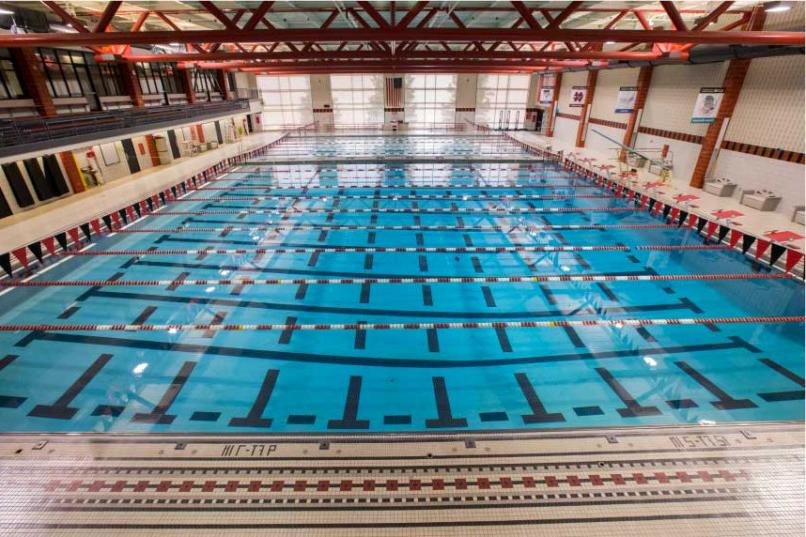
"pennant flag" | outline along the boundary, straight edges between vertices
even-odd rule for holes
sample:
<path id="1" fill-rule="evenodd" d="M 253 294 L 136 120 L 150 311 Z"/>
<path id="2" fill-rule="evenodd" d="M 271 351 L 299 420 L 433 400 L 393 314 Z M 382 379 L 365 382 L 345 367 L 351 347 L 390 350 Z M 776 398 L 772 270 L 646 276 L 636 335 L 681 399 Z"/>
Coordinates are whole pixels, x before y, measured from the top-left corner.
<path id="1" fill-rule="evenodd" d="M 680 216 L 678 220 L 678 227 L 683 226 L 681 225 L 685 222 L 689 215 L 689 213 L 685 211 L 680 211 Z"/>
<path id="2" fill-rule="evenodd" d="M 88 241 L 92 241 L 91 237 L 90 228 L 89 224 L 85 223 L 86 224 L 82 224 L 79 226 L 82 231 L 86 237 Z"/>
<path id="3" fill-rule="evenodd" d="M 755 259 L 758 260 L 765 252 L 771 243 L 762 239 L 758 239 L 756 244 L 757 244 L 756 248 Z"/>
<path id="4" fill-rule="evenodd" d="M 129 207 L 137 214 L 131 216 L 133 220 L 137 220 L 136 219 L 141 217 L 142 215 L 142 209 L 140 203 L 143 203 L 141 202 Z"/>
<path id="5" fill-rule="evenodd" d="M 177 188 L 174 186 L 173 185 L 170 189 L 173 197 L 175 199 L 177 196 Z"/>
<path id="6" fill-rule="evenodd" d="M 27 251 L 25 247 L 22 247 L 12 251 L 12 253 L 23 266 L 26 272 L 28 271 L 28 262 Z"/>
<path id="7" fill-rule="evenodd" d="M 649 198 L 649 212 L 652 213 L 656 200 L 652 198 Z"/>
<path id="8" fill-rule="evenodd" d="M 115 212 L 114 212 L 109 215 L 111 217 L 113 224 L 113 229 L 118 229 L 121 227 L 121 223 L 119 214 Z"/>
<path id="9" fill-rule="evenodd" d="M 673 223 L 677 221 L 680 210 L 676 207 L 673 207 L 670 213 L 670 222 Z"/>
<path id="10" fill-rule="evenodd" d="M 165 194 L 164 192 L 160 192 L 159 195 L 160 204 L 159 202 L 158 205 L 161 204 L 165 204 Z"/>
<path id="11" fill-rule="evenodd" d="M 646 195 L 641 195 L 639 209 L 643 209 L 646 204 L 648 200 L 648 196 Z"/>
<path id="12" fill-rule="evenodd" d="M 789 249 L 787 253 L 785 268 L 786 272 L 790 272 L 798 263 L 802 259 L 804 254 L 795 250 Z"/>
<path id="13" fill-rule="evenodd" d="M 731 248 L 734 248 L 738 242 L 739 239 L 743 237 L 742 233 L 738 230 L 732 229 L 731 232 L 730 237 L 729 244 Z"/>
<path id="14" fill-rule="evenodd" d="M 663 212 L 663 217 L 664 221 L 668 218 L 671 208 L 671 206 L 669 205 L 664 205 Z"/>
<path id="15" fill-rule="evenodd" d="M 145 200 L 148 207 L 149 212 L 153 210 L 154 208 L 155 203 L 153 199 L 152 198 L 148 198 Z"/>
<path id="16" fill-rule="evenodd" d="M 749 249 L 755 241 L 755 237 L 753 237 L 748 235 L 744 235 L 742 239 L 742 252 L 746 254 Z"/>
<path id="17" fill-rule="evenodd" d="M 103 221 L 110 231 L 113 231 L 112 220 L 110 215 L 107 215 L 102 217 Z"/>
<path id="18" fill-rule="evenodd" d="M 137 216 L 133 207 L 131 206 L 127 206 L 125 211 L 129 221 L 133 221 L 137 219 Z"/>
<path id="19" fill-rule="evenodd" d="M 771 247 L 770 260 L 770 266 L 774 265 L 787 249 L 782 245 L 772 243 Z"/>
<path id="20" fill-rule="evenodd" d="M 718 239 L 719 243 L 722 243 L 727 235 L 729 228 L 726 226 L 720 225 L 719 228 Z"/>
<path id="21" fill-rule="evenodd" d="M 6 253 L 0 255 L 0 265 L 5 271 L 9 277 L 13 277 L 13 274 L 10 259 L 10 254 Z"/>
<path id="22" fill-rule="evenodd" d="M 78 246 L 80 243 L 79 231 L 78 228 L 71 228 L 68 232 L 69 235 L 72 241 L 75 246 Z"/>
<path id="23" fill-rule="evenodd" d="M 146 214 L 149 212 L 148 207 L 145 201 L 140 201 L 138 205 L 140 209 L 139 208 L 139 212 L 142 216 L 142 214 Z"/>
<path id="24" fill-rule="evenodd" d="M 708 241 L 716 230 L 717 226 L 717 224 L 718 223 L 709 221 L 706 228 L 707 232 L 705 240 Z"/>
<path id="25" fill-rule="evenodd" d="M 30 244 L 29 243 L 28 248 L 34 255 L 41 264 L 43 262 L 42 249 L 41 245 L 38 241 L 34 243 Z"/>
<path id="26" fill-rule="evenodd" d="M 707 220 L 701 217 L 698 217 L 697 224 L 697 231 L 698 233 L 702 233 L 702 231 L 707 221 Z"/>
<path id="27" fill-rule="evenodd" d="M 153 204 L 154 207 L 159 207 L 160 203 L 160 199 L 157 195 L 153 195 L 150 199 Z"/>
<path id="28" fill-rule="evenodd" d="M 623 195 L 624 189 L 623 185 L 618 185 L 617 189 L 616 190 L 616 197 L 620 197 Z"/>
<path id="29" fill-rule="evenodd" d="M 125 210 L 121 209 L 122 210 L 117 211 L 117 213 L 124 223 L 128 224 L 128 216 Z"/>
<path id="30" fill-rule="evenodd" d="M 63 232 L 56 234 L 55 237 L 61 247 L 63 251 L 67 251 L 67 236 L 65 232 Z"/>
<path id="31" fill-rule="evenodd" d="M 51 256 L 55 256 L 55 239 L 52 237 L 48 237 L 50 238 L 43 239 L 42 242 Z"/>
<path id="32" fill-rule="evenodd" d="M 100 235 L 102 232 L 100 225 L 100 221 L 96 218 L 97 219 L 93 219 L 90 223 L 92 227 L 92 228 L 97 235 Z"/>

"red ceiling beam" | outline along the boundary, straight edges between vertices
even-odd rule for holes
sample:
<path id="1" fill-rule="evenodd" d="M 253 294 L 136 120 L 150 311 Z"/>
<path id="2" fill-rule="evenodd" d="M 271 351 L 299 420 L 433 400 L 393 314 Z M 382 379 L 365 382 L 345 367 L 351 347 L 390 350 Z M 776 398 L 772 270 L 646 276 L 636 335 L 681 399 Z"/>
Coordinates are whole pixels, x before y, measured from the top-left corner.
<path id="1" fill-rule="evenodd" d="M 391 26 L 369 1 L 359 1 L 358 5 L 362 7 L 369 17 L 373 19 L 380 29 L 381 28 L 387 29 Z"/>
<path id="2" fill-rule="evenodd" d="M 716 21 L 719 17 L 727 11 L 734 2 L 732 1 L 724 1 L 710 13 L 698 21 L 692 29 L 694 31 L 701 31 L 708 27 L 711 23 Z"/>
<path id="3" fill-rule="evenodd" d="M 152 12 L 176 32 L 168 32 L 173 35 L 177 35 L 183 31 L 169 18 L 163 13 L 159 11 Z M 191 46 L 200 53 L 204 54 L 208 52 L 197 43 L 192 43 Z M 131 45 L 132 44 L 137 44 L 130 40 L 127 42 Z M 138 35 L 138 32 L 134 32 L 133 36 L 134 35 Z M 173 41 L 169 41 L 166 43 L 175 42 Z"/>
<path id="4" fill-rule="evenodd" d="M 558 29 L 563 22 L 582 6 L 583 2 L 581 1 L 577 1 L 573 2 L 570 2 L 560 13 L 548 26 L 547 29 Z"/>
<path id="5" fill-rule="evenodd" d="M 242 31 L 237 32 L 216 30 L 132 32 L 79 33 L 75 34 L 59 33 L 0 34 L 0 46 L 5 47 L 143 44 L 222 42 L 249 43 L 297 41 L 321 42 L 402 40 L 439 42 L 512 41 L 562 41 L 566 40 L 600 42 L 611 41 L 656 43 L 740 44 L 804 45 L 806 35 L 801 31 L 712 31 L 704 32 L 657 30 L 646 31 L 636 30 L 567 29 L 549 30 L 485 28 L 474 28 L 374 29 L 334 28 L 323 30 L 315 29 L 281 29 Z"/>
<path id="6" fill-rule="evenodd" d="M 51 11 L 62 19 L 63 23 L 72 27 L 80 33 L 88 33 L 90 32 L 81 22 L 76 19 L 55 2 L 51 1 L 43 1 L 42 3 L 50 9 Z"/>
<path id="7" fill-rule="evenodd" d="M 115 15 L 122 3 L 122 1 L 112 1 L 107 4 L 98 22 L 92 31 L 97 33 L 106 31 Z"/>
<path id="8" fill-rule="evenodd" d="M 661 1 L 660 3 L 667 14 L 673 25 L 676 30 L 685 31 L 688 29 L 678 10 L 672 1 Z"/>
<path id="9" fill-rule="evenodd" d="M 458 28 L 462 29 L 466 29 L 467 27 L 461 19 L 453 12 L 449 12 L 449 16 L 454 22 Z M 480 41 L 474 41 L 473 44 L 477 50 L 481 51 L 485 50 Z"/>
<path id="10" fill-rule="evenodd" d="M 438 9 L 431 9 L 417 24 L 414 29 L 424 28 L 434 17 L 438 13 Z M 418 43 L 416 41 L 413 43 L 405 42 L 401 45 L 399 49 L 399 53 L 403 54 L 416 48 Z M 407 27 L 398 26 L 399 29 L 406 29 Z"/>
<path id="11" fill-rule="evenodd" d="M 428 1 L 419 1 L 404 15 L 396 26 L 398 28 L 407 28 L 417 15 L 428 5 Z"/>
<path id="12" fill-rule="evenodd" d="M 617 14 L 603 29 L 608 30 L 612 28 L 626 16 L 631 11 L 625 10 Z M 591 50 L 593 43 L 588 43 L 581 49 L 584 51 Z"/>
<path id="13" fill-rule="evenodd" d="M 523 2 L 519 1 L 512 1 L 511 3 L 518 12 L 520 16 L 527 24 L 530 28 L 535 29 L 541 29 L 541 26 L 531 13 L 531 9 L 527 7 Z"/>
<path id="14" fill-rule="evenodd" d="M 273 1 L 263 1 L 257 9 L 253 11 L 249 19 L 242 29 L 247 31 L 254 30 L 271 8 L 274 3 Z"/>

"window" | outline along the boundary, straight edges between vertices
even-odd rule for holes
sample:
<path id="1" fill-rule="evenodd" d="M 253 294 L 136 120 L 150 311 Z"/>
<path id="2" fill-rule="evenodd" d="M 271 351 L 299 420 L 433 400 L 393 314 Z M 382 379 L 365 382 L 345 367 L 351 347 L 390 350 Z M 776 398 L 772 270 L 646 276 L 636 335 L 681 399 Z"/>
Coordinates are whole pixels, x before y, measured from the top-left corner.
<path id="1" fill-rule="evenodd" d="M 192 81 L 193 80 L 194 93 L 221 93 L 215 72 L 211 70 L 197 69 L 193 71 Z"/>
<path id="2" fill-rule="evenodd" d="M 378 125 L 384 122 L 384 75 L 331 75 L 331 91 L 333 102 L 334 120 L 335 126 L 346 125 Z"/>
<path id="3" fill-rule="evenodd" d="M 313 122 L 312 102 L 309 76 L 305 75 L 296 76 L 257 76 L 257 82 L 263 104 L 262 122 L 265 127 L 273 127 L 304 126 Z"/>
<path id="4" fill-rule="evenodd" d="M 12 61 L 11 52 L 7 49 L 0 49 L 0 99 L 15 99 L 24 97 L 24 91 L 20 83 Z"/>
<path id="5" fill-rule="evenodd" d="M 517 129 L 522 128 L 525 117 L 525 110 L 528 97 L 529 75 L 481 74 L 478 77 L 477 95 L 476 122 L 482 125 L 503 129 Z"/>
<path id="6" fill-rule="evenodd" d="M 52 97 L 71 97 L 92 96 L 96 94 L 100 96 L 122 95 L 117 65 L 111 63 L 97 64 L 92 54 L 80 51 L 41 48 L 36 51 L 44 71 L 49 92 Z"/>
<path id="7" fill-rule="evenodd" d="M 139 63 L 135 64 L 135 69 L 140 85 L 142 94 L 146 95 L 184 93 L 184 88 L 177 67 L 173 63 L 154 62 L 152 63 Z"/>
<path id="8" fill-rule="evenodd" d="M 457 79 L 456 75 L 442 74 L 411 74 L 405 76 L 405 119 L 408 123 L 417 124 L 437 124 L 454 123 L 455 115 L 456 89 Z"/>

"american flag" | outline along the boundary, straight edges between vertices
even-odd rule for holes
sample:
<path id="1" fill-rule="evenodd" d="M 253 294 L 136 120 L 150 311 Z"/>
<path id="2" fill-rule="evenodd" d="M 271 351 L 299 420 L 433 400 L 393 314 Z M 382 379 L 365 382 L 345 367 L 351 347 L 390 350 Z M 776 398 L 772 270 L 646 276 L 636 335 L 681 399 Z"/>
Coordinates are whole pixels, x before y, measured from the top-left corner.
<path id="1" fill-rule="evenodd" d="M 385 79 L 385 97 L 386 101 L 385 106 L 387 108 L 403 108 L 402 77 L 395 77 L 387 76 Z"/>

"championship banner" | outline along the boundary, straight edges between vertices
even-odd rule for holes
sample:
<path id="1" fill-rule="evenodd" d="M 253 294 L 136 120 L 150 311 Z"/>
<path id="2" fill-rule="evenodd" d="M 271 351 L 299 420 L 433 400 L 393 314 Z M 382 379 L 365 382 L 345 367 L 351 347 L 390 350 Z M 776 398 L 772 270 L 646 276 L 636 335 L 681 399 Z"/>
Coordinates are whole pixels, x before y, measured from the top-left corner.
<path id="1" fill-rule="evenodd" d="M 697 98 L 691 120 L 691 123 L 714 123 L 721 104 L 724 94 L 724 88 L 702 87 Z"/>
<path id="2" fill-rule="evenodd" d="M 625 86 L 619 88 L 619 91 L 616 102 L 615 113 L 631 113 L 634 109 L 637 96 L 637 92 L 638 88 L 633 86 Z"/>
<path id="3" fill-rule="evenodd" d="M 573 86 L 570 88 L 569 101 L 569 107 L 580 107 L 584 106 L 588 90 L 587 86 Z"/>

